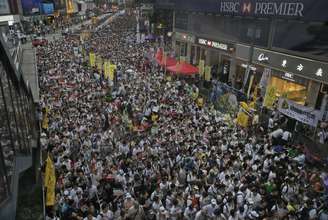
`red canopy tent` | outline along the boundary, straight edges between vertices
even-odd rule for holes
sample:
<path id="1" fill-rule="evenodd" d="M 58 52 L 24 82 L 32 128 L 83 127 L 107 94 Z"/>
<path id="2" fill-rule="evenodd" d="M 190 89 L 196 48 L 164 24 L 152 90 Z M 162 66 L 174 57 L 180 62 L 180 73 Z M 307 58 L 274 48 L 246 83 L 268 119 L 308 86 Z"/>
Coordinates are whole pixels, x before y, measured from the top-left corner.
<path id="1" fill-rule="evenodd" d="M 156 54 L 155 55 L 155 59 L 158 60 L 162 60 L 163 56 L 163 49 L 161 48 L 159 49 L 158 49 Z"/>
<path id="2" fill-rule="evenodd" d="M 161 66 L 166 66 L 168 67 L 173 66 L 177 64 L 177 60 L 173 58 L 169 57 L 164 57 L 161 59 L 157 59 L 156 57 L 156 62 Z"/>
<path id="3" fill-rule="evenodd" d="M 166 69 L 169 71 L 176 74 L 187 75 L 187 76 L 199 73 L 199 69 L 196 67 L 190 64 L 184 62 L 180 62 L 173 66 L 170 66 Z"/>
<path id="4" fill-rule="evenodd" d="M 177 62 L 174 58 L 168 57 L 163 54 L 163 50 L 161 47 L 157 52 L 155 56 L 155 59 L 157 63 L 161 66 L 172 66 L 177 64 Z"/>

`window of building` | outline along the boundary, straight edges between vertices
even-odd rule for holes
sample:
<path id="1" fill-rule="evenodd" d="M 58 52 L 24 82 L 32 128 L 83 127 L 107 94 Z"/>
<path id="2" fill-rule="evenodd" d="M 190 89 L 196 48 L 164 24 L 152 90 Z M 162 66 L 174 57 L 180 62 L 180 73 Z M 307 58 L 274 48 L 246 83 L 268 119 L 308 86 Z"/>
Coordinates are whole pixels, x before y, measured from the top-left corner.
<path id="1" fill-rule="evenodd" d="M 7 101 L 5 97 L 7 94 L 5 89 L 7 84 L 7 80 L 5 72 L 3 70 L 0 64 L 0 150 L 1 148 L 0 157 L 0 204 L 4 197 L 4 189 L 10 182 L 14 172 L 15 160 L 15 153 L 13 145 L 14 141 L 11 134 L 10 129 L 10 118 L 8 114 L 8 108 Z"/>
<path id="2" fill-rule="evenodd" d="M 328 45 L 328 23 L 307 23 L 295 21 L 278 21 L 276 24 L 273 40 L 273 47 L 285 49 L 301 53 L 309 54 L 315 56 L 319 59 L 326 61 L 328 57 L 328 49 L 326 45 Z"/>
<path id="3" fill-rule="evenodd" d="M 15 111 L 12 100 L 11 95 L 11 90 L 9 85 L 9 81 L 6 75 L 3 71 L 1 79 L 3 92 L 4 100 L 6 104 L 8 115 L 10 127 L 10 130 L 14 146 L 14 150 L 17 152 L 19 152 L 21 150 L 20 139 L 18 134 L 18 130 L 17 125 Z"/>

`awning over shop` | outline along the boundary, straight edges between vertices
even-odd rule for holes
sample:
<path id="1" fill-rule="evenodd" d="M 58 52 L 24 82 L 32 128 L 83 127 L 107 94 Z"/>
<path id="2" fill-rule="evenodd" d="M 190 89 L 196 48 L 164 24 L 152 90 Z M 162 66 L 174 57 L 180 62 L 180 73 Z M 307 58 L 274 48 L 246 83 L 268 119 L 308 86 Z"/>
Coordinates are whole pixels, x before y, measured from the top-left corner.
<path id="1" fill-rule="evenodd" d="M 162 59 L 156 59 L 156 62 L 161 66 L 167 66 L 165 67 L 175 66 L 177 64 L 177 60 L 171 57 L 162 57 Z"/>
<path id="2" fill-rule="evenodd" d="M 158 60 L 162 60 L 163 56 L 163 49 L 161 48 L 159 49 L 158 49 L 157 53 L 155 55 L 155 59 Z"/>
<path id="3" fill-rule="evenodd" d="M 175 74 L 187 75 L 191 75 L 199 73 L 199 69 L 196 67 L 190 64 L 184 62 L 180 62 L 173 66 L 170 66 L 166 69 L 169 71 Z"/>
<path id="4" fill-rule="evenodd" d="M 155 59 L 157 63 L 161 66 L 167 66 L 165 67 L 173 66 L 177 64 L 177 60 L 171 57 L 165 56 L 163 54 L 163 50 L 161 47 L 157 52 L 155 56 Z"/>

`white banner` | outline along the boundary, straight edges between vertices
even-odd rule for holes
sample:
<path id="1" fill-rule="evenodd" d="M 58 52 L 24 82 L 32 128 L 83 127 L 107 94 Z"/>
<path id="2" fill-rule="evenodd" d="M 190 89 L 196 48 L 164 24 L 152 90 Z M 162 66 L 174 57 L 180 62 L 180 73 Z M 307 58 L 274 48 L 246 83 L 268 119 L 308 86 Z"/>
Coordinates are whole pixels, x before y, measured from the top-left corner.
<path id="1" fill-rule="evenodd" d="M 308 125 L 315 127 L 317 126 L 319 120 L 321 120 L 321 112 L 312 108 L 306 107 L 295 103 L 286 99 L 280 98 L 278 104 L 278 110 L 285 115 L 296 120 Z"/>

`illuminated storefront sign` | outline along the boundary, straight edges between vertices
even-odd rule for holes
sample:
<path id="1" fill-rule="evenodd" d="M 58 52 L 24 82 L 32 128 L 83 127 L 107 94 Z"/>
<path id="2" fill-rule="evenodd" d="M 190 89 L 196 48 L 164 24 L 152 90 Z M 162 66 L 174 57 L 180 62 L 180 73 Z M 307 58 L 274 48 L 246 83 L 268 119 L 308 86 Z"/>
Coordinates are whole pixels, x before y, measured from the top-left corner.
<path id="1" fill-rule="evenodd" d="M 207 40 L 209 39 L 198 38 L 198 44 L 206 46 L 213 48 L 222 50 L 230 52 L 233 52 L 234 51 L 234 47 L 231 46 L 231 45 L 223 43 L 217 41 Z"/>
<path id="2" fill-rule="evenodd" d="M 328 82 L 328 63 L 313 60 L 292 56 L 285 54 L 267 50 L 256 48 L 255 47 L 253 55 L 253 62 L 277 69 L 285 73 L 283 78 L 290 79 L 294 78 L 294 74 L 300 75 L 310 79 L 321 81 Z"/>
<path id="3" fill-rule="evenodd" d="M 237 0 L 188 0 L 188 4 L 186 4 L 186 0 L 171 0 L 174 1 L 174 8 L 179 11 L 189 11 L 207 13 L 211 13 L 225 15 L 241 16 L 262 17 L 276 17 L 292 19 L 297 19 L 309 21 L 327 21 L 328 17 L 327 9 L 328 7 L 328 0 L 317 0 L 313 1 L 307 0 Z"/>
<path id="4" fill-rule="evenodd" d="M 288 2 L 290 1 L 282 2 L 254 2 L 228 1 L 220 1 L 220 13 L 232 13 L 239 14 L 239 13 L 248 15 L 250 14 L 264 16 L 268 15 L 277 16 L 286 16 L 299 17 L 303 17 L 304 13 L 304 4 L 301 2 Z"/>

